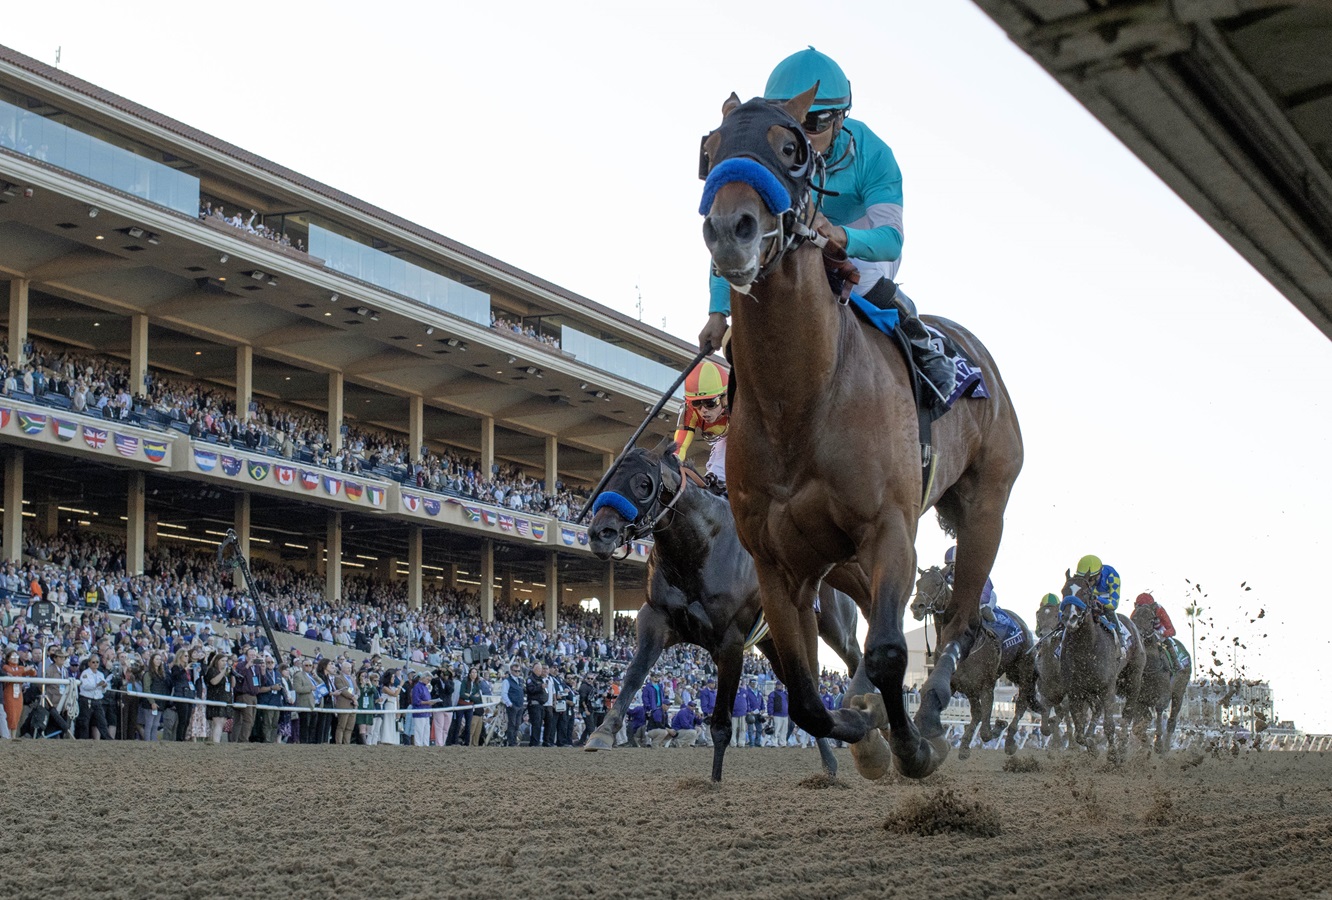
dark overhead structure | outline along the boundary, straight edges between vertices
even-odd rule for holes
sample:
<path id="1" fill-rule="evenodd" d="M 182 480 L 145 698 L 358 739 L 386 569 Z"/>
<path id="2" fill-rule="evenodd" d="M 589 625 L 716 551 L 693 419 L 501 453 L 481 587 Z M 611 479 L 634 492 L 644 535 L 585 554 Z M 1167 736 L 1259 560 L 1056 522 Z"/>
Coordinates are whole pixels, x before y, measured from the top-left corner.
<path id="1" fill-rule="evenodd" d="M 974 0 L 1017 43 L 1065 87 L 1320 329 L 1332 338 L 1332 3 L 1260 0 Z"/>

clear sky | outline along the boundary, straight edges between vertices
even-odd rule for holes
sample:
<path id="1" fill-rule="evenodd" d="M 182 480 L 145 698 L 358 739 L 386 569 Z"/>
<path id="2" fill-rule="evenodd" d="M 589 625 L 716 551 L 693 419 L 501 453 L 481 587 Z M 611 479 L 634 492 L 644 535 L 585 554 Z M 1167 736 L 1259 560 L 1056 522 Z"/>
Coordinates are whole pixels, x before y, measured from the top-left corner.
<path id="1" fill-rule="evenodd" d="M 1308 730 L 1332 731 L 1327 575 L 1329 541 L 1332 344 L 968 0 L 802 4 L 789 2 L 636 4 L 282 3 L 178 4 L 147 0 L 130 9 L 80 1 L 58 5 L 10 4 L 0 42 L 50 63 L 62 47 L 60 68 L 634 316 L 641 290 L 642 320 L 692 340 L 705 319 L 707 255 L 699 232 L 697 154 L 700 136 L 717 124 L 726 95 L 755 96 L 778 60 L 810 43 L 839 61 L 854 86 L 854 112 L 891 145 L 904 172 L 906 241 L 900 280 L 922 308 L 963 322 L 992 349 L 1014 398 L 1026 441 L 1026 465 L 1013 494 L 994 578 L 1001 604 L 1027 617 L 1081 555 L 1094 552 L 1121 571 L 1127 600 L 1148 588 L 1165 604 L 1187 642 L 1187 578 L 1206 590 L 1200 648 L 1239 637 L 1245 673 L 1273 681 L 1279 715 Z M 947 543 L 931 516 L 922 521 L 917 548 L 923 563 L 939 560 Z"/>

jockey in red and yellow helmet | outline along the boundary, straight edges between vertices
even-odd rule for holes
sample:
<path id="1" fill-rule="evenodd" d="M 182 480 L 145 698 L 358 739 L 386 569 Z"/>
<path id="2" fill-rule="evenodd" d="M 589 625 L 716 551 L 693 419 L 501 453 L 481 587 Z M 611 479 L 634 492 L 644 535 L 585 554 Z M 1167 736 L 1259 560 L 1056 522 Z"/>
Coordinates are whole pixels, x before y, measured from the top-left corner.
<path id="1" fill-rule="evenodd" d="M 677 453 L 681 461 L 685 459 L 695 434 L 699 434 L 712 447 L 706 469 L 721 484 L 725 484 L 725 438 L 729 422 L 729 412 L 726 398 L 729 370 L 710 359 L 706 359 L 693 369 L 685 379 L 685 404 L 681 411 L 674 439 L 678 447 Z"/>

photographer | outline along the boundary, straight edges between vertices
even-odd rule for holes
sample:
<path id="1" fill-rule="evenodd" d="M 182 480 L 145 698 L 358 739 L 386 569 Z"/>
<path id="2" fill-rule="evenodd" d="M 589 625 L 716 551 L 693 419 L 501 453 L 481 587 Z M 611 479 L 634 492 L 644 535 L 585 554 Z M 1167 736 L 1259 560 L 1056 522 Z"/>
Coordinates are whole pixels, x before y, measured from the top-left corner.
<path id="1" fill-rule="evenodd" d="M 37 738 L 45 737 L 49 727 L 53 725 L 59 729 L 66 738 L 73 739 L 74 735 L 67 719 L 62 713 L 62 707 L 66 701 L 69 688 L 66 684 L 47 684 L 41 686 L 36 706 L 30 716 L 29 721 L 33 736 Z M 39 674 L 40 678 L 68 678 L 66 664 L 69 653 L 60 646 L 53 646 L 44 661 Z"/>

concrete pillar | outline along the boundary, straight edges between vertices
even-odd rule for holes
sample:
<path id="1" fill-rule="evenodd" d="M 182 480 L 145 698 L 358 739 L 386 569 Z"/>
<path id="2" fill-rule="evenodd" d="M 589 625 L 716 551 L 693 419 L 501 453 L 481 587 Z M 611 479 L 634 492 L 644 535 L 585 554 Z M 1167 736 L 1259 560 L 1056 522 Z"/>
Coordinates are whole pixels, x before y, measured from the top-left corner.
<path id="1" fill-rule="evenodd" d="M 325 599 L 330 602 L 339 602 L 342 597 L 342 543 L 341 512 L 331 511 L 327 513 L 326 561 L 325 566 Z"/>
<path id="2" fill-rule="evenodd" d="M 319 577 L 323 578 L 326 574 L 326 545 L 324 541 L 319 539 L 311 541 L 311 549 L 313 566 L 311 570 Z"/>
<path id="3" fill-rule="evenodd" d="M 147 393 L 148 357 L 148 316 L 141 314 L 135 314 L 130 316 L 130 393 L 135 396 Z"/>
<path id="4" fill-rule="evenodd" d="M 558 576 L 558 555 L 556 551 L 551 551 L 547 554 L 545 570 L 546 591 L 545 602 L 545 625 L 548 633 L 554 633 L 558 624 L 559 585 Z"/>
<path id="5" fill-rule="evenodd" d="M 493 417 L 481 417 L 481 463 L 484 478 L 489 479 L 492 475 L 493 466 L 495 462 L 494 430 L 495 422 Z"/>
<path id="6" fill-rule="evenodd" d="M 3 533 L 4 557 L 7 562 L 16 563 L 21 561 L 23 543 L 22 538 L 22 504 L 24 489 L 24 451 L 13 447 L 5 457 Z M 24 295 L 26 307 L 26 286 Z M 11 342 L 13 334 L 11 330 Z"/>
<path id="7" fill-rule="evenodd" d="M 146 551 L 156 551 L 158 547 L 159 527 L 160 516 L 156 513 L 148 513 L 145 517 L 145 547 Z"/>
<path id="8" fill-rule="evenodd" d="M 482 542 L 480 557 L 479 591 L 481 616 L 484 622 L 491 623 L 494 619 L 494 568 L 493 541 L 485 538 Z"/>
<path id="9" fill-rule="evenodd" d="M 614 464 L 617 454 L 614 452 L 606 451 L 602 453 L 602 465 L 601 467 L 603 475 Z"/>
<path id="10" fill-rule="evenodd" d="M 248 345 L 241 345 L 236 348 L 236 398 L 237 416 L 243 421 L 249 417 L 249 408 L 253 393 L 253 348 Z"/>
<path id="11" fill-rule="evenodd" d="M 126 566 L 128 575 L 143 575 L 144 567 L 145 519 L 145 474 L 140 471 L 133 471 L 128 474 L 128 484 Z"/>
<path id="12" fill-rule="evenodd" d="M 609 640 L 614 634 L 615 586 L 615 578 L 614 561 L 607 563 L 606 587 L 602 598 L 601 605 L 603 636 Z"/>
<path id="13" fill-rule="evenodd" d="M 450 562 L 445 565 L 443 575 L 446 589 L 457 590 L 458 586 L 459 566 L 456 562 Z"/>
<path id="14" fill-rule="evenodd" d="M 500 575 L 500 603 L 505 606 L 510 606 L 515 602 L 514 589 L 514 580 L 511 571 Z"/>
<path id="15" fill-rule="evenodd" d="M 251 515 L 251 495 L 243 492 L 237 494 L 234 499 L 234 527 L 238 540 L 236 551 L 249 563 L 250 557 Z M 243 574 L 238 567 L 232 570 L 234 587 L 241 589 L 246 587 Z"/>
<path id="16" fill-rule="evenodd" d="M 341 427 L 344 419 L 343 400 L 343 375 L 339 372 L 329 373 L 328 380 L 328 426 L 329 440 L 335 452 L 340 451 L 343 445 Z"/>
<path id="17" fill-rule="evenodd" d="M 47 538 L 54 538 L 58 532 L 59 522 L 58 501 L 48 501 L 35 504 L 36 519 L 34 524 L 38 534 Z"/>
<path id="18" fill-rule="evenodd" d="M 555 494 L 555 486 L 558 479 L 558 440 L 554 435 L 545 437 L 545 492 L 548 496 Z"/>
<path id="19" fill-rule="evenodd" d="M 10 282 L 8 330 L 8 356 L 13 366 L 22 358 L 22 349 L 27 339 L 28 329 L 29 295 L 29 279 L 14 278 Z"/>
<path id="20" fill-rule="evenodd" d="M 408 597 L 409 607 L 413 609 L 421 609 L 423 590 L 422 584 L 423 542 L 423 530 L 421 526 L 410 526 L 408 534 Z"/>
<path id="21" fill-rule="evenodd" d="M 418 395 L 409 397 L 409 432 L 408 439 L 410 458 L 413 462 L 417 460 L 424 442 L 424 398 Z"/>

